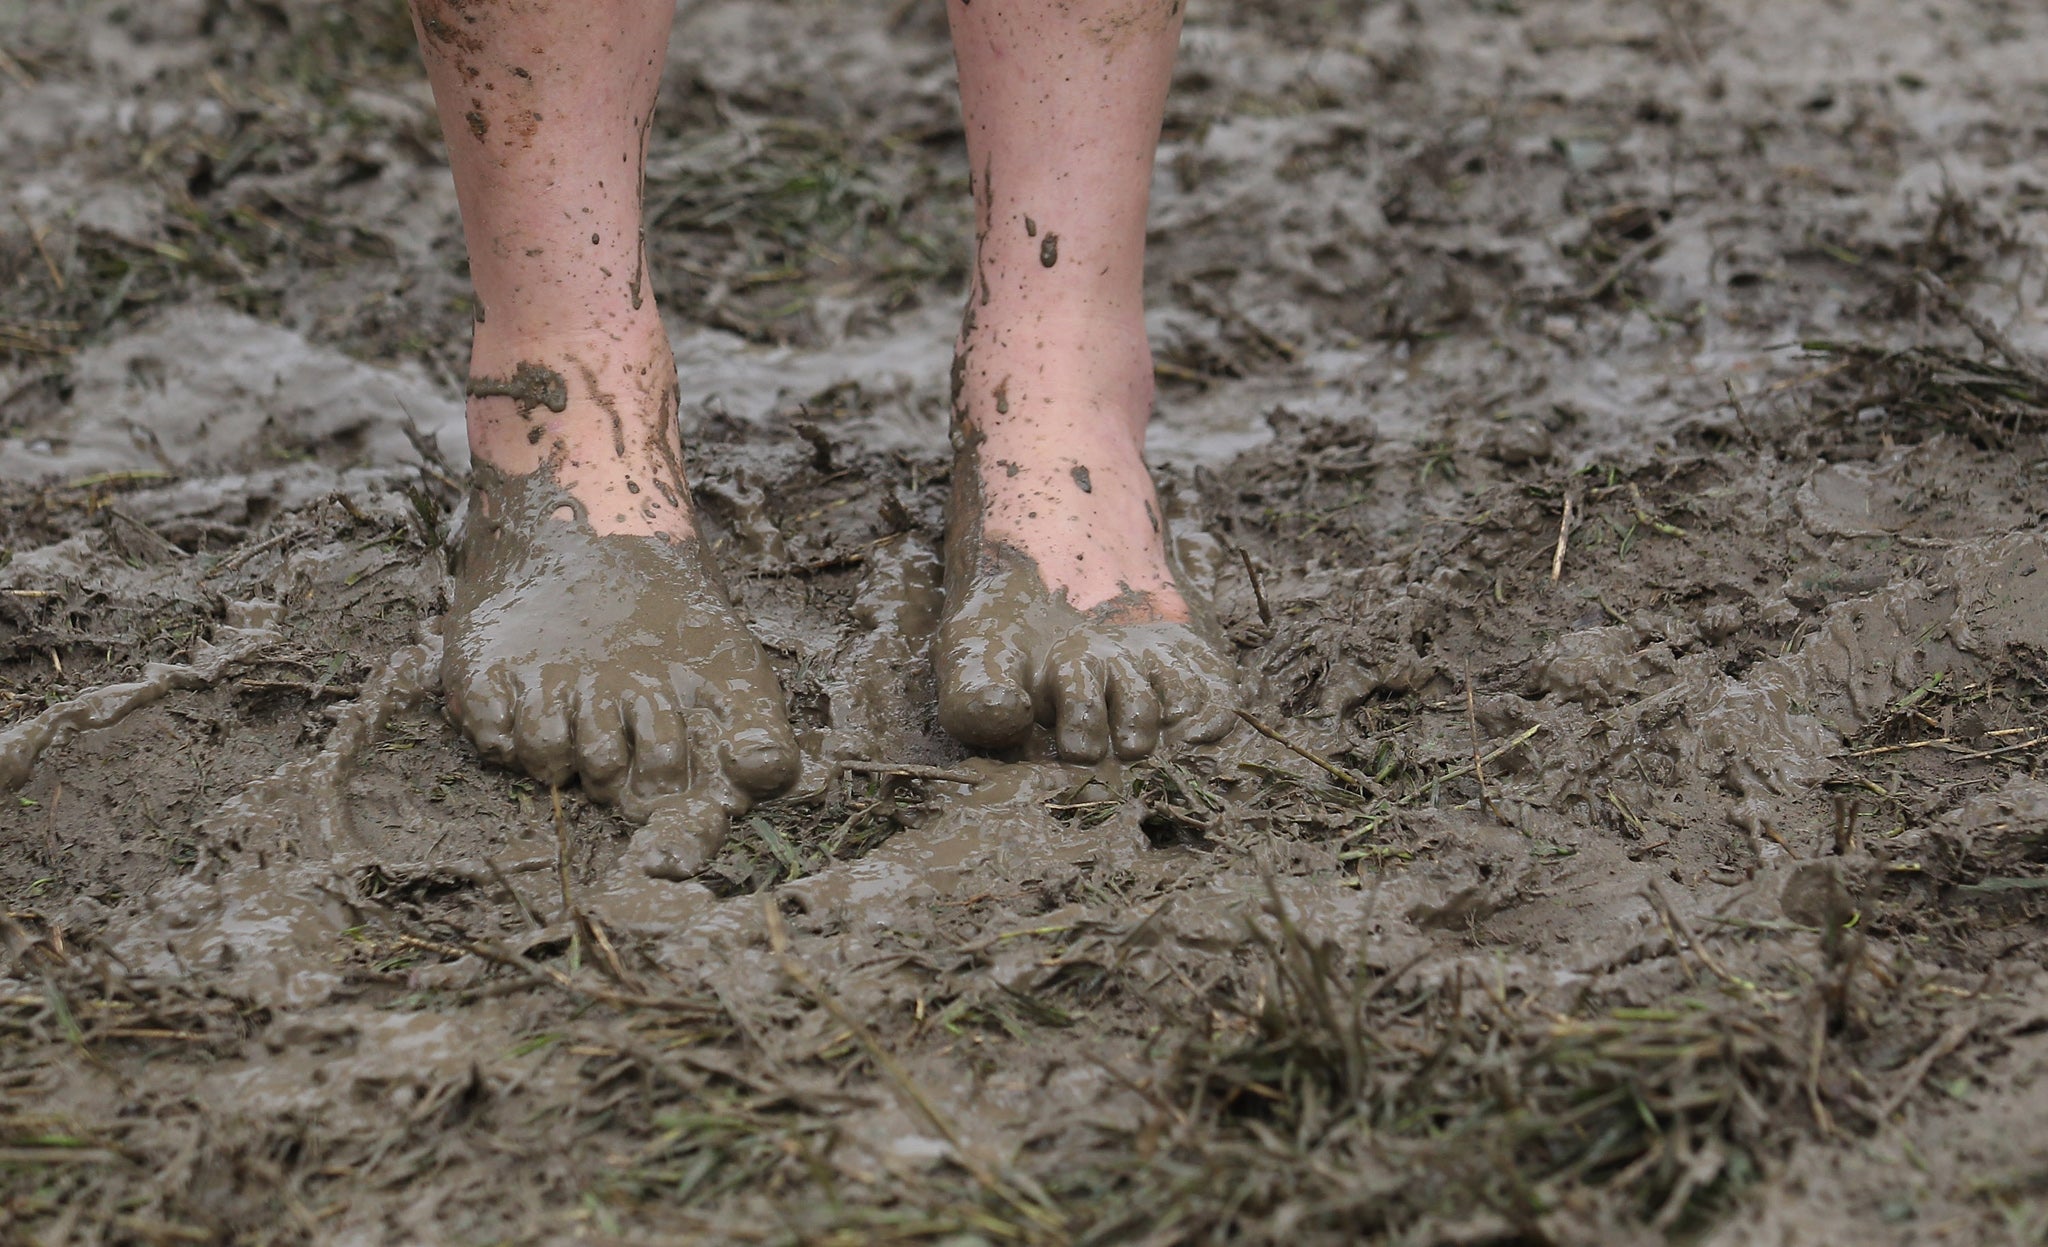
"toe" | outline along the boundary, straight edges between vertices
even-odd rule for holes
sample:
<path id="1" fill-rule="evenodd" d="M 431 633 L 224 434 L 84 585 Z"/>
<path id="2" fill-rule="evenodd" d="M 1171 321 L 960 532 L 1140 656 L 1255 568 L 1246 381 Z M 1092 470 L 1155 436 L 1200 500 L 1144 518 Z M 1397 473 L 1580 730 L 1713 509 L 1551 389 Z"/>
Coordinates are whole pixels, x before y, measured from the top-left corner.
<path id="1" fill-rule="evenodd" d="M 1110 739 L 1107 706 L 1107 672 L 1104 657 L 1081 640 L 1059 645 L 1049 657 L 1045 679 L 1047 698 L 1055 708 L 1055 736 L 1059 755 L 1065 761 L 1089 764 L 1100 761 L 1109 751 Z"/>
<path id="2" fill-rule="evenodd" d="M 563 783 L 575 772 L 575 759 L 571 729 L 573 694 L 567 683 L 551 679 L 544 672 L 522 683 L 516 703 L 512 730 L 514 756 L 521 769 L 538 780 L 551 786 Z"/>
<path id="3" fill-rule="evenodd" d="M 684 720 L 666 697 L 644 692 L 629 697 L 625 721 L 630 735 L 631 758 L 620 794 L 621 809 L 631 817 L 641 817 L 660 798 L 682 792 L 688 783 L 690 766 Z"/>
<path id="4" fill-rule="evenodd" d="M 942 636 L 934 662 L 938 686 L 938 717 L 943 728 L 963 743 L 974 748 L 1000 748 L 1016 745 L 1026 737 L 1036 718 L 1025 649 L 1013 639 L 978 635 Z"/>
<path id="5" fill-rule="evenodd" d="M 800 770 L 800 757 L 793 734 L 785 721 L 779 727 L 757 726 L 728 730 L 724 735 L 720 752 L 722 768 L 738 788 L 757 798 L 781 793 L 795 783 Z"/>
<path id="6" fill-rule="evenodd" d="M 631 759 L 617 695 L 614 690 L 602 688 L 593 680 L 586 680 L 578 687 L 574 732 L 577 766 L 586 792 L 595 799 L 606 802 L 614 799 L 625 776 Z"/>
<path id="7" fill-rule="evenodd" d="M 763 659 L 755 670 L 728 686 L 717 716 L 692 717 L 692 743 L 701 758 L 708 758 L 741 791 L 755 798 L 777 794 L 796 782 L 800 769 L 800 755 L 778 680 Z M 693 772 L 693 784 L 708 772 L 701 769 Z M 696 743 L 699 733 L 703 735 L 709 750 Z"/>
<path id="8" fill-rule="evenodd" d="M 1107 710 L 1113 749 L 1119 758 L 1129 760 L 1149 756 L 1157 746 L 1161 719 L 1160 701 L 1150 681 L 1132 659 L 1122 657 L 1110 664 L 1107 692 Z"/>
<path id="9" fill-rule="evenodd" d="M 1200 684 L 1184 675 L 1174 663 L 1152 656 L 1146 663 L 1147 673 L 1159 703 L 1162 725 L 1175 726 L 1192 716 L 1202 703 L 1202 689 Z"/>
<path id="10" fill-rule="evenodd" d="M 446 685 L 451 691 L 448 708 L 459 727 L 470 737 L 482 758 L 501 765 L 511 765 L 514 755 L 513 735 L 514 701 L 509 690 L 487 673 L 470 672 Z"/>

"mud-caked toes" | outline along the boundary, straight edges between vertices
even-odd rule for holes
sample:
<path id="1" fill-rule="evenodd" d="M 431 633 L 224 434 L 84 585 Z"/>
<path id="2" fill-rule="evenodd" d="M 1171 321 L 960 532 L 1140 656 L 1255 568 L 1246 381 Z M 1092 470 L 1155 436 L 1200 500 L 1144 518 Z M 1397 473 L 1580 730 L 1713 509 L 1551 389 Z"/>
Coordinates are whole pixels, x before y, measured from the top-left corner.
<path id="1" fill-rule="evenodd" d="M 596 800 L 608 802 L 614 800 L 623 783 L 631 761 L 619 700 L 613 691 L 587 678 L 578 688 L 575 726 L 576 768 L 587 794 Z"/>
<path id="2" fill-rule="evenodd" d="M 644 817 L 643 811 L 661 797 L 684 789 L 692 773 L 687 724 L 681 711 L 666 695 L 643 691 L 629 700 L 626 718 L 631 756 L 621 793 L 621 808 L 633 819 Z"/>
<path id="3" fill-rule="evenodd" d="M 949 567 L 949 596 L 958 584 L 969 608 L 950 613 L 933 654 L 940 693 L 939 719 L 948 732 L 973 748 L 1010 749 L 1025 744 L 1035 724 L 1050 729 L 1053 746 L 1062 760 L 1090 765 L 1112 754 L 1127 761 L 1149 756 L 1164 743 L 1205 742 L 1221 738 L 1235 725 L 1233 682 L 1228 661 L 1195 624 L 1176 620 L 1129 620 L 1134 605 L 1126 600 L 1101 610 L 1083 611 L 1044 589 L 1033 568 L 1018 566 L 1014 552 L 1000 551 L 983 559 L 970 580 Z"/>
<path id="4" fill-rule="evenodd" d="M 775 726 L 761 725 L 732 729 L 724 734 L 720 759 L 723 768 L 737 788 L 755 798 L 768 797 L 787 790 L 798 778 L 801 759 L 794 736 L 785 723 Z"/>
<path id="5" fill-rule="evenodd" d="M 778 684 L 759 647 L 735 613 L 694 538 L 595 534 L 545 472 L 506 478 L 479 464 L 478 479 L 493 505 L 471 510 L 491 517 L 465 532 L 448 620 L 444 662 L 449 714 L 492 761 L 510 762 L 550 785 L 581 776 L 587 793 L 639 822 L 671 808 L 667 822 L 700 830 L 795 781 L 800 759 Z M 664 850 L 664 871 L 674 872 L 702 853 Z M 678 800 L 691 807 L 687 818 L 671 809 Z M 701 849 L 703 836 L 684 837 Z"/>
<path id="6" fill-rule="evenodd" d="M 518 767 L 542 783 L 552 786 L 564 783 L 576 772 L 576 757 L 572 744 L 573 687 L 564 681 L 559 667 L 546 667 L 524 674 L 516 703 L 513 736 L 514 760 Z"/>
<path id="7" fill-rule="evenodd" d="M 718 766 L 741 793 L 756 799 L 777 795 L 796 783 L 801 767 L 801 755 L 776 678 L 757 646 L 741 664 L 743 671 L 728 682 L 711 707 L 715 713 L 705 728 Z"/>
<path id="8" fill-rule="evenodd" d="M 496 764 L 512 765 L 514 757 L 514 699 L 510 689 L 490 677 L 496 673 L 475 671 L 444 658 L 443 685 L 446 692 L 448 714 L 470 737 L 480 756 Z"/>
<path id="9" fill-rule="evenodd" d="M 1228 664 L 1209 642 L 1190 632 L 1145 658 L 1146 671 L 1160 700 L 1161 737 L 1170 741 L 1205 744 L 1222 739 L 1237 728 L 1237 688 Z"/>

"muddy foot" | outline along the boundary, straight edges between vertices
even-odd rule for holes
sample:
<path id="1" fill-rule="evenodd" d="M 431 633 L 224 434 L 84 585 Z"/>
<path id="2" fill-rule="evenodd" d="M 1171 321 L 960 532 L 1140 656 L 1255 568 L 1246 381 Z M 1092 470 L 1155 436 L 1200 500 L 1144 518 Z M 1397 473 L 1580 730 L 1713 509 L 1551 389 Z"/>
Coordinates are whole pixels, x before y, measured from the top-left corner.
<path id="1" fill-rule="evenodd" d="M 729 815 L 793 783 L 800 763 L 778 682 L 694 537 L 596 534 L 583 507 L 544 470 L 509 477 L 480 462 L 448 617 L 443 675 L 449 713 L 488 759 L 514 766 L 553 786 L 579 775 L 586 792 L 640 823 L 659 815 L 633 842 L 631 857 L 650 876 L 679 879 L 695 872 L 722 840 Z"/>
<path id="2" fill-rule="evenodd" d="M 1098 444 L 1054 461 L 1042 453 L 1042 443 L 1010 458 L 986 437 L 959 436 L 947 530 L 945 609 L 934 652 L 941 724 L 971 747 L 998 749 L 1022 745 L 1035 723 L 1051 728 L 1060 758 L 1080 763 L 1144 757 L 1164 743 L 1218 740 L 1235 726 L 1233 672 L 1177 560 L 1151 483 L 1136 447 Z"/>

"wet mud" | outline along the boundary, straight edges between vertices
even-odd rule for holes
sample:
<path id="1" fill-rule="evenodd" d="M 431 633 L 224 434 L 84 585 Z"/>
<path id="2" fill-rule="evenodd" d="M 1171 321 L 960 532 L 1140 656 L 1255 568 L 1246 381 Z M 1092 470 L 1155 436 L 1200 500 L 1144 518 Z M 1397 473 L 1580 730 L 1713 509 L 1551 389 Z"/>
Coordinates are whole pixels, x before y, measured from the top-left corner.
<path id="1" fill-rule="evenodd" d="M 1238 729 L 1125 762 L 1109 722 L 1070 765 L 1049 735 L 997 757 L 967 751 L 940 724 L 950 454 L 948 360 L 975 232 L 940 9 L 730 3 L 684 12 L 650 142 L 646 277 L 668 306 L 703 553 L 581 532 L 537 483 L 514 526 L 471 501 L 461 433 L 469 302 L 448 179 L 406 16 L 373 6 L 151 6 L 1 14 L 0 391 L 0 1236 L 25 1242 L 2036 1243 L 2048 1227 L 2048 887 L 2048 372 L 2033 126 L 2013 97 L 2048 49 L 2048 21 L 2022 6 L 1583 4 L 1193 6 L 1156 184 L 1150 329 L 1158 359 L 1160 509 L 1237 680 Z M 690 653 L 760 648 L 800 757 L 779 796 L 704 796 L 684 714 L 577 729 L 554 654 L 690 627 Z M 701 556 L 733 599 L 654 606 L 627 589 Z M 591 799 L 653 748 L 644 825 Z M 503 601 L 450 599 L 452 557 L 499 567 Z M 485 756 L 453 722 L 479 696 L 514 713 Z M 429 6 L 453 42 L 463 5 Z"/>

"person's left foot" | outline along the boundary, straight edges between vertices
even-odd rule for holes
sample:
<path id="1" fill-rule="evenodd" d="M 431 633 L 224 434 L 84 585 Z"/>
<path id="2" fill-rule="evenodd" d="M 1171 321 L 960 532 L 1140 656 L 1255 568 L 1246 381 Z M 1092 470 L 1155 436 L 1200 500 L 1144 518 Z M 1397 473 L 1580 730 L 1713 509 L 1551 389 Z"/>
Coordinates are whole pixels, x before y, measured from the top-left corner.
<path id="1" fill-rule="evenodd" d="M 1041 330 L 1028 353 L 1007 352 L 994 334 L 963 346 L 954 429 L 955 457 L 946 536 L 945 609 L 934 651 L 941 726 L 970 747 L 1002 749 L 1023 745 L 1035 723 L 1050 727 L 1061 759 L 1083 763 L 1148 756 L 1163 742 L 1217 740 L 1235 726 L 1233 676 L 1206 610 L 1177 566 L 1170 532 L 1143 458 L 1143 429 L 1151 395 L 1148 360 L 1142 379 L 1106 390 L 1098 376 L 1131 377 L 1130 367 L 1092 368 L 1109 351 L 1079 334 L 1068 350 L 1050 349 Z M 1060 377 L 1040 360 L 1072 363 L 1073 374 Z"/>

